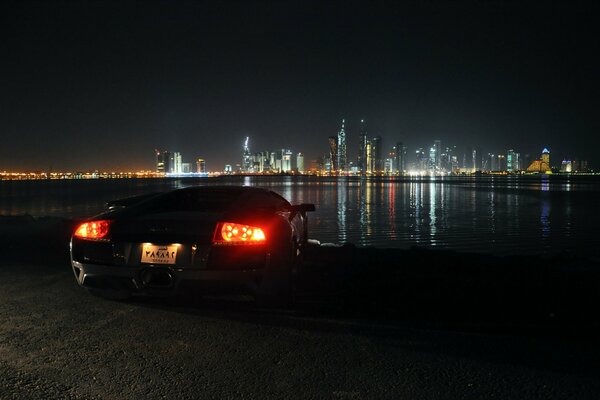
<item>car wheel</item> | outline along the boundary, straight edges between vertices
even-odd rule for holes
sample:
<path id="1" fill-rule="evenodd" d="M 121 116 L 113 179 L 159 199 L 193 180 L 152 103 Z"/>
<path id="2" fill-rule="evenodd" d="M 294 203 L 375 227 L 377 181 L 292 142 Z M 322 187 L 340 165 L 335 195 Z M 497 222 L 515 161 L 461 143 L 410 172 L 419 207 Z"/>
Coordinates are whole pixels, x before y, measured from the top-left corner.
<path id="1" fill-rule="evenodd" d="M 287 251 L 284 255 L 272 258 L 257 292 L 256 297 L 257 302 L 261 305 L 287 308 L 293 306 L 295 295 L 295 276 L 299 264 L 298 247 L 294 244 L 291 251 Z"/>

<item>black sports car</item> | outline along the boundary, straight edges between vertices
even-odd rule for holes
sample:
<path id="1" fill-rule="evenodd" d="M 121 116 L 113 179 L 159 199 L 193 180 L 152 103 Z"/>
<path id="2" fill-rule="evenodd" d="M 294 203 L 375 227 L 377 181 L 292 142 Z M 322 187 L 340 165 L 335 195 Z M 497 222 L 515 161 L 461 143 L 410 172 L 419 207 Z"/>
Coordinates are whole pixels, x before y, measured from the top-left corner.
<path id="1" fill-rule="evenodd" d="M 279 301 L 289 297 L 295 267 L 307 241 L 307 211 L 314 211 L 314 204 L 293 205 L 273 191 L 251 187 L 223 186 L 205 186 L 180 189 L 164 193 L 145 195 L 107 203 L 108 211 L 82 223 L 76 228 L 71 240 L 71 253 L 72 267 L 78 284 L 99 295 L 112 298 L 125 298 L 133 294 L 170 294 L 185 290 L 199 291 L 210 290 L 224 286 L 250 290 L 254 294 L 265 299 Z"/>

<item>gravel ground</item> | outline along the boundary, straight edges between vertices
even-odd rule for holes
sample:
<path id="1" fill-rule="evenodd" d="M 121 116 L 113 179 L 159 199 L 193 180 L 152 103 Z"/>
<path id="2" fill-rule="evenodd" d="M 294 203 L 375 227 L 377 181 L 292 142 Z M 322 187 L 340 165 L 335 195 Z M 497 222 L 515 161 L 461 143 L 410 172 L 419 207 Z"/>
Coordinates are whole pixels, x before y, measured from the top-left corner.
<path id="1" fill-rule="evenodd" d="M 67 263 L 28 264 L 15 261 L 0 264 L 0 399 L 170 398 L 286 398 L 379 399 L 483 398 L 600 399 L 600 346 L 596 334 L 565 329 L 549 332 L 543 329 L 474 329 L 407 322 L 343 318 L 315 312 L 259 309 L 253 302 L 239 298 L 211 299 L 191 302 L 181 299 L 142 299 L 125 302 L 108 301 L 93 296 L 77 286 Z"/>
<path id="2" fill-rule="evenodd" d="M 67 245 L 73 222 L 48 219 L 4 219 L 0 225 L 0 239 L 7 251 L 0 264 L 0 399 L 85 399 L 234 398 L 429 399 L 434 398 L 567 399 L 600 399 L 600 333 L 597 311 L 597 274 L 572 263 L 569 274 L 539 273 L 535 268 L 524 274 L 530 259 L 515 264 L 515 271 L 505 271 L 505 260 L 418 251 L 392 252 L 346 248 L 316 248 L 307 260 L 304 286 L 322 294 L 306 298 L 293 311 L 260 308 L 248 298 L 238 297 L 201 299 L 136 299 L 123 303 L 96 298 L 75 284 L 68 261 Z M 533 290 L 531 283 L 542 279 L 560 290 Z M 399 266 L 388 265 L 391 260 L 403 260 Z M 396 290 L 399 296 L 378 295 Z M 459 265 L 442 271 L 439 265 Z M 494 261 L 503 268 L 491 268 Z M 410 267 L 418 260 L 419 268 Z"/>

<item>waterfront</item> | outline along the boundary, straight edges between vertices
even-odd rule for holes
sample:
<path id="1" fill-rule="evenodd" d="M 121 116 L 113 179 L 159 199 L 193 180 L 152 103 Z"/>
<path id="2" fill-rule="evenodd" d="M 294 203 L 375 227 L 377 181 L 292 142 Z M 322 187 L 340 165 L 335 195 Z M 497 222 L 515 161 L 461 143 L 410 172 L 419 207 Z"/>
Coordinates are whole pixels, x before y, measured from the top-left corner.
<path id="1" fill-rule="evenodd" d="M 539 254 L 548 255 L 565 252 L 580 256 L 600 258 L 600 250 L 595 229 L 600 223 L 596 208 L 600 201 L 600 178 L 587 176 L 474 176 L 435 178 L 371 178 L 345 177 L 235 176 L 215 178 L 176 179 L 59 180 L 55 181 L 0 181 L 0 215 L 30 214 L 36 216 L 51 216 L 80 218 L 93 215 L 101 211 L 106 201 L 134 195 L 194 185 L 249 185 L 267 187 L 281 194 L 293 203 L 315 203 L 318 210 L 310 215 L 310 236 L 323 242 L 352 243 L 361 246 L 404 248 L 412 246 L 492 253 L 501 255 L 514 254 Z"/>

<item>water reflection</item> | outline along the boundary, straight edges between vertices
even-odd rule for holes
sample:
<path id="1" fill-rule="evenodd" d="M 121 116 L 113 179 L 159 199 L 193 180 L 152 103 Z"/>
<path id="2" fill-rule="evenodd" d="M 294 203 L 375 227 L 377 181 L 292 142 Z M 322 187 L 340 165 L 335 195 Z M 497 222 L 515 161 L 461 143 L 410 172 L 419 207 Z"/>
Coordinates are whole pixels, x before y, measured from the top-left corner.
<path id="1" fill-rule="evenodd" d="M 550 234 L 550 211 L 551 207 L 548 198 L 543 198 L 541 201 L 541 206 L 540 223 L 542 235 L 543 238 L 547 238 Z"/>
<path id="2" fill-rule="evenodd" d="M 339 242 L 343 243 L 347 241 L 346 211 L 347 197 L 347 183 L 345 179 L 340 179 L 337 183 L 336 192 L 335 190 L 337 201 L 337 211 L 338 233 L 338 238 Z"/>
<path id="3" fill-rule="evenodd" d="M 436 245 L 436 236 L 437 230 L 436 225 L 437 221 L 436 214 L 437 201 L 436 196 L 436 184 L 433 180 L 429 185 L 429 196 L 430 200 L 429 205 L 429 228 L 430 244 L 434 246 Z"/>
<path id="4" fill-rule="evenodd" d="M 295 204 L 304 202 L 317 204 L 317 211 L 309 216 L 311 237 L 326 242 L 347 242 L 384 247 L 409 247 L 415 245 L 431 246 L 469 251 L 492 251 L 499 254 L 520 253 L 534 253 L 567 250 L 600 254 L 600 242 L 594 229 L 600 222 L 600 214 L 595 213 L 596 204 L 600 204 L 600 178 L 547 176 L 532 177 L 464 177 L 433 179 L 416 177 L 404 179 L 389 178 L 261 177 L 226 177 L 218 179 L 172 179 L 16 182 L 0 182 L 0 213 L 88 217 L 102 210 L 105 202 L 118 198 L 194 185 L 244 185 L 267 187 L 281 194 Z"/>

